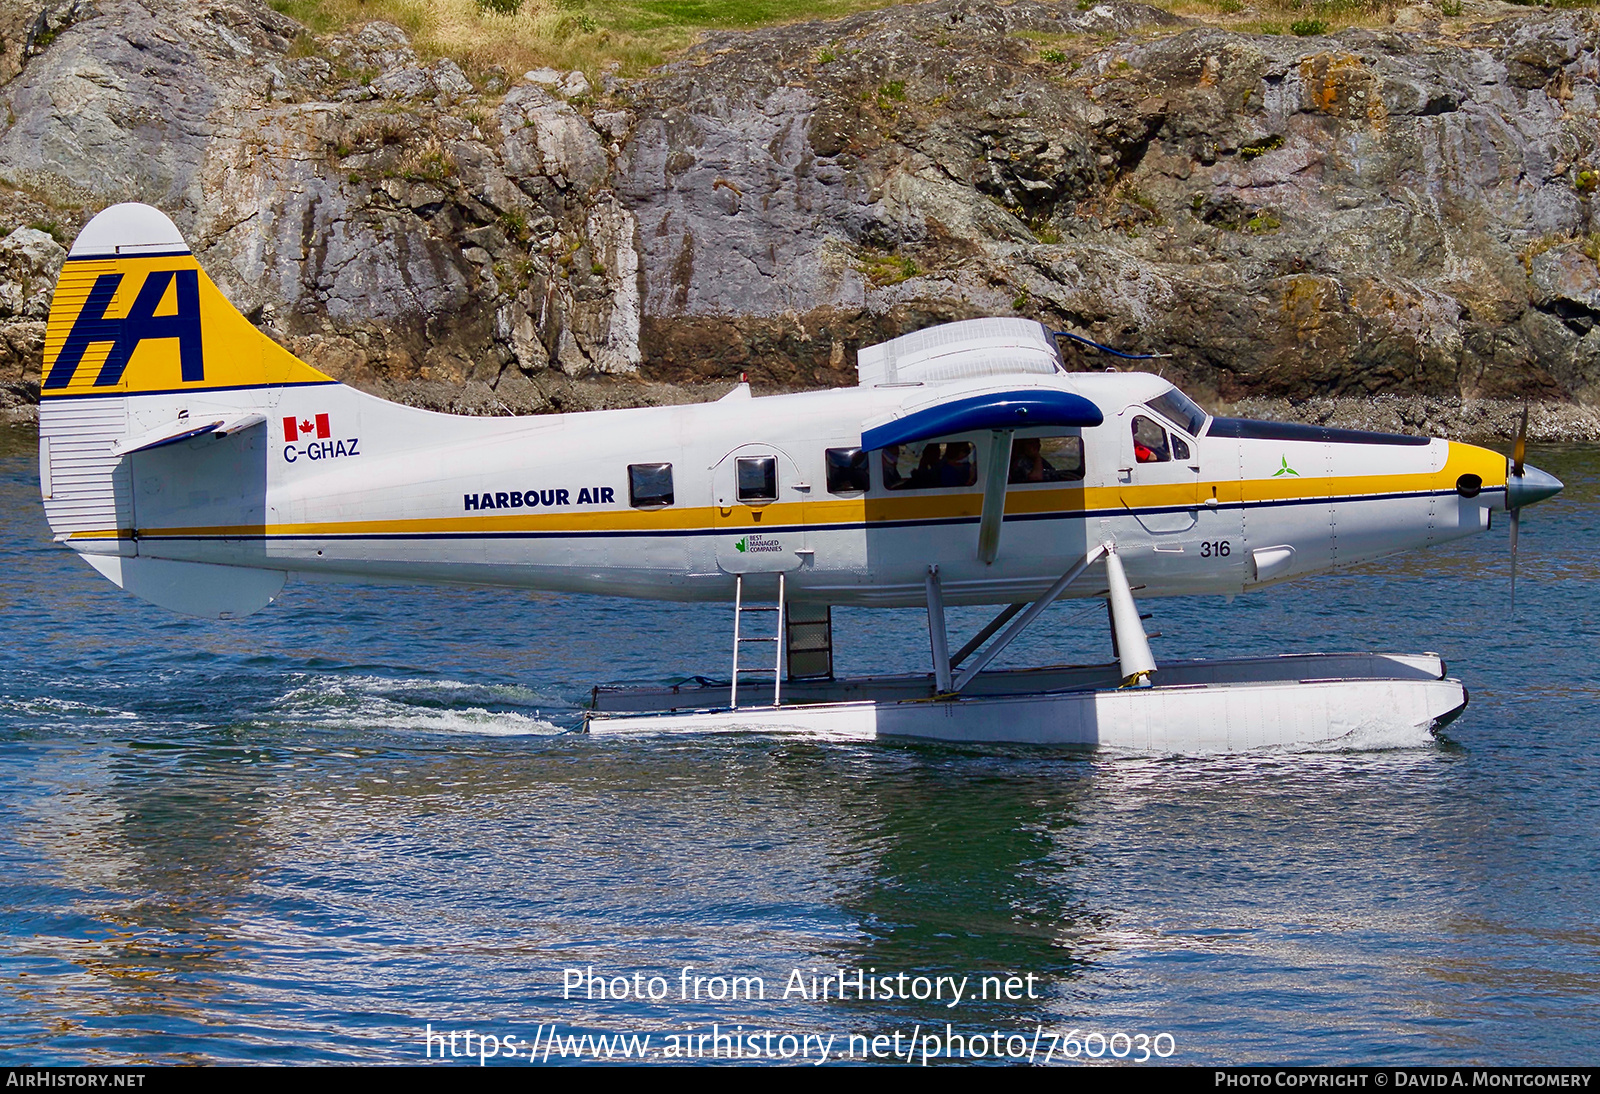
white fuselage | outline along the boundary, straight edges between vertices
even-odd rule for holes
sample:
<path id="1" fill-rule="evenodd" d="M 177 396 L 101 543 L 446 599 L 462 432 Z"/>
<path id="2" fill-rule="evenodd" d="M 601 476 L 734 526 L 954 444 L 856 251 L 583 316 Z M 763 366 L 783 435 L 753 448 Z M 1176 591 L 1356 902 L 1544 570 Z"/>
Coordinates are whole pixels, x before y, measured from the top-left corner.
<path id="1" fill-rule="evenodd" d="M 103 402 L 125 406 L 126 419 L 100 426 L 105 436 L 128 436 L 186 416 L 259 410 L 268 420 L 225 437 L 205 436 L 123 456 L 112 470 L 114 531 L 101 513 L 72 528 L 72 513 L 51 513 L 57 532 L 79 551 L 355 578 L 464 583 L 687 600 L 731 600 L 734 574 L 786 574 L 790 600 L 887 606 L 923 604 L 928 568 L 936 565 L 948 603 L 1008 603 L 1035 597 L 1096 544 L 1114 543 L 1141 595 L 1228 593 L 1461 537 L 1487 528 L 1489 508 L 1504 506 L 1503 460 L 1491 452 L 1441 440 L 1410 444 L 1243 438 L 1193 433 L 1145 405 L 1171 385 L 1146 374 L 1059 374 L 857 388 L 753 398 L 743 386 L 715 403 L 521 418 L 467 418 L 399 407 L 339 384 L 181 394 L 150 393 Z M 1011 441 L 988 429 L 941 439 L 975 445 L 973 483 L 917 490 L 887 488 L 879 455 L 869 454 L 869 489 L 830 489 L 825 452 L 861 445 L 863 426 L 967 391 L 984 392 L 1003 382 L 1007 389 L 1052 387 L 1080 394 L 1101 408 L 1103 425 L 1073 429 L 1020 429 L 1015 436 L 1071 434 L 1082 438 L 1082 480 L 1010 483 L 995 561 L 984 562 L 977 547 L 986 471 L 996 457 L 1009 461 Z M 671 464 L 672 504 L 630 504 L 630 465 Z M 741 501 L 734 469 L 740 456 L 776 459 L 775 498 Z M 1188 456 L 1145 464 L 1134 454 L 1134 416 L 1156 421 Z M 85 400 L 59 400 L 42 419 L 42 435 L 83 441 Z M 1464 468 L 1485 478 L 1484 491 L 1465 498 L 1454 485 Z M 1100 594 L 1105 581 L 1086 576 L 1067 595 Z"/>

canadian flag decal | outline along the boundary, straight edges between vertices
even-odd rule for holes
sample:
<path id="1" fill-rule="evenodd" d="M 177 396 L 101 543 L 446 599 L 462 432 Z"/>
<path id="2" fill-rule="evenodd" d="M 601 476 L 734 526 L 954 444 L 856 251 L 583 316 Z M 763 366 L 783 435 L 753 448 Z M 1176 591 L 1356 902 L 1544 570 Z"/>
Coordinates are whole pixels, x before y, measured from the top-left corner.
<path id="1" fill-rule="evenodd" d="M 327 438 L 331 436 L 331 431 L 328 413 L 314 415 L 314 419 L 307 417 L 298 418 L 291 416 L 283 418 L 285 442 L 294 442 L 301 438 Z"/>

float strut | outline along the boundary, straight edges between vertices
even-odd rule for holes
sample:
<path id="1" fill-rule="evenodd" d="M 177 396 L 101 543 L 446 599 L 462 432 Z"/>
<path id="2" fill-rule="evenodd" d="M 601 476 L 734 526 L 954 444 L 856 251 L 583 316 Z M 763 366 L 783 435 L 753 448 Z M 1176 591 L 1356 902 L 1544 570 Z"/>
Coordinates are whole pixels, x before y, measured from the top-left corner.
<path id="1" fill-rule="evenodd" d="M 1112 619 L 1113 635 L 1124 687 L 1147 685 L 1149 677 L 1156 667 L 1123 566 L 1114 546 L 1107 544 L 1106 549 L 1106 566 L 1109 586 L 1107 595 Z"/>
<path id="2" fill-rule="evenodd" d="M 1054 583 L 1041 597 L 1026 608 L 1014 622 L 987 648 L 977 655 L 973 662 L 957 676 L 951 689 L 952 693 L 959 693 L 982 671 L 984 667 L 1008 645 L 1052 603 L 1092 564 L 1106 553 L 1106 546 L 1096 546 L 1079 562 Z"/>
<path id="3" fill-rule="evenodd" d="M 951 664 L 948 652 L 948 641 L 941 587 L 937 565 L 929 565 L 925 583 L 931 651 L 934 669 L 936 694 L 945 694 L 951 691 Z"/>
<path id="4" fill-rule="evenodd" d="M 958 651 L 951 660 L 952 670 L 956 667 L 1018 613 L 1026 607 L 1026 603 L 1016 603 L 1008 606 L 1003 610 Z"/>

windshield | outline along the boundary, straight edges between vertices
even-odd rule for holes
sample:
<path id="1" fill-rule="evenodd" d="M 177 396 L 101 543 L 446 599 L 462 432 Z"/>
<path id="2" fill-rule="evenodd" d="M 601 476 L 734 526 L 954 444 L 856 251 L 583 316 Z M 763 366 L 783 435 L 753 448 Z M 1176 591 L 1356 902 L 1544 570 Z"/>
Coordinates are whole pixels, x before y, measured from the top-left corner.
<path id="1" fill-rule="evenodd" d="M 1172 388 L 1157 398 L 1147 401 L 1150 407 L 1184 428 L 1193 436 L 1198 436 L 1207 418 L 1205 411 L 1176 388 Z"/>

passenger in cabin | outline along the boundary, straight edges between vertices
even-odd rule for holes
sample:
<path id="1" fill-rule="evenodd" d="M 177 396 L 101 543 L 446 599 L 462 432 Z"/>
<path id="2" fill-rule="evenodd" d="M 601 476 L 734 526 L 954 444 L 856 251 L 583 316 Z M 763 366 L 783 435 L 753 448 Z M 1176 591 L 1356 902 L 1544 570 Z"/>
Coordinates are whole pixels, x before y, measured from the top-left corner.
<path id="1" fill-rule="evenodd" d="M 883 484 L 886 489 L 892 490 L 905 488 L 905 478 L 899 471 L 898 464 L 901 449 L 901 445 L 890 445 L 881 450 Z"/>
<path id="2" fill-rule="evenodd" d="M 927 489 L 941 485 L 940 462 L 941 445 L 932 442 L 923 448 L 918 466 L 912 473 L 906 488 L 913 489 Z"/>
<path id="3" fill-rule="evenodd" d="M 939 485 L 947 487 L 969 486 L 976 482 L 976 468 L 971 458 L 973 445 L 965 442 L 952 442 L 946 446 L 943 462 L 939 465 Z"/>
<path id="4" fill-rule="evenodd" d="M 973 485 L 976 481 L 973 444 L 965 442 L 951 442 L 947 444 L 931 443 L 920 446 L 888 446 L 881 450 L 883 488 L 889 490 L 922 490 Z M 909 465 L 914 458 L 917 462 L 914 467 Z"/>
<path id="5" fill-rule="evenodd" d="M 1055 468 L 1041 456 L 1041 441 L 1037 438 L 1020 438 L 1013 443 L 1012 458 L 1008 482 L 1012 484 L 1034 482 L 1055 481 Z"/>
<path id="6" fill-rule="evenodd" d="M 1083 443 L 1080 436 L 1070 435 L 1044 438 L 1021 438 L 1014 441 L 1008 479 L 1009 484 L 1068 482 L 1082 481 L 1084 477 Z"/>

